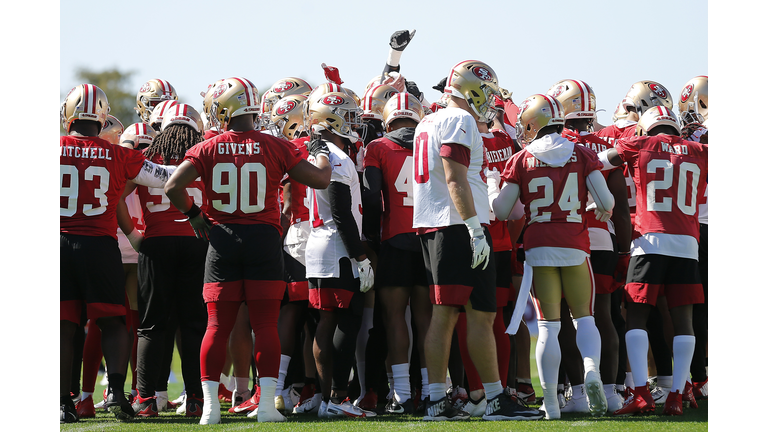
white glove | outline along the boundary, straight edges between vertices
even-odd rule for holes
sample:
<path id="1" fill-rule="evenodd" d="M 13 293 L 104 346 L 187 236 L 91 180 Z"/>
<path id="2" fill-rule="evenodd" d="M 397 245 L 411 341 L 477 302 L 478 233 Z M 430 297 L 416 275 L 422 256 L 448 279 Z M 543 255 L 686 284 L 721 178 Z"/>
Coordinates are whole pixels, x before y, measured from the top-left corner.
<path id="1" fill-rule="evenodd" d="M 483 264 L 482 270 L 485 270 L 489 262 L 490 248 L 486 240 L 483 229 L 477 216 L 475 216 L 463 221 L 468 229 L 471 239 L 471 244 L 473 255 L 471 269 L 477 268 L 481 264 Z"/>
<path id="2" fill-rule="evenodd" d="M 137 252 L 139 252 L 140 246 L 144 238 L 142 232 L 134 228 L 132 232 L 126 236 L 130 243 L 133 249 Z"/>
<path id="3" fill-rule="evenodd" d="M 373 287 L 374 281 L 374 274 L 369 259 L 366 258 L 362 261 L 357 261 L 358 270 L 360 281 L 360 291 L 364 293 L 368 291 Z"/>
<path id="4" fill-rule="evenodd" d="M 594 210 L 597 220 L 601 222 L 606 222 L 611 219 L 612 215 L 612 211 L 603 212 L 598 209 L 595 202 L 592 203 L 586 207 L 586 211 L 592 211 Z"/>

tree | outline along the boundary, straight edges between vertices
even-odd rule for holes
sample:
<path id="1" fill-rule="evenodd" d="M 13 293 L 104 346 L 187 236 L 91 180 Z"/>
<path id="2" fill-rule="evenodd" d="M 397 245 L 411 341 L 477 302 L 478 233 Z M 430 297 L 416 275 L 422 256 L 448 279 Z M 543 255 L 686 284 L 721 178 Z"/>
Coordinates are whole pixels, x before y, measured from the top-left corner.
<path id="1" fill-rule="evenodd" d="M 82 83 L 87 83 L 96 85 L 106 93 L 110 107 L 110 114 L 116 117 L 126 127 L 131 124 L 141 122 L 134 108 L 136 105 L 136 91 L 130 88 L 130 80 L 135 71 L 129 71 L 125 72 L 114 68 L 98 72 L 85 68 L 79 68 L 76 72 L 76 78 Z"/>

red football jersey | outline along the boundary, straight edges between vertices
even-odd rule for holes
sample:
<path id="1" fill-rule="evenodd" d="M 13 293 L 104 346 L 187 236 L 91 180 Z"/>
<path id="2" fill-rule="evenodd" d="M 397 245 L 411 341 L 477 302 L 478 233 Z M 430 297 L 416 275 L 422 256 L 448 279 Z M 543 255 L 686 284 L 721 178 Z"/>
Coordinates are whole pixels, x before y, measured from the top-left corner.
<path id="1" fill-rule="evenodd" d="M 216 223 L 253 224 L 272 224 L 282 233 L 278 189 L 282 179 L 288 171 L 301 161 L 299 150 L 290 142 L 256 131 L 239 132 L 227 131 L 192 147 L 187 152 L 184 160 L 190 162 L 196 168 L 205 186 L 204 192 L 208 200 L 207 214 Z"/>
<path id="2" fill-rule="evenodd" d="M 520 188 L 520 199 L 525 208 L 527 227 L 524 236 L 524 245 L 526 250 L 537 247 L 556 247 L 577 249 L 590 253 L 590 243 L 587 224 L 583 217 L 587 201 L 586 177 L 593 171 L 602 169 L 602 165 L 594 152 L 582 146 L 574 145 L 571 159 L 562 167 L 552 167 L 540 161 L 525 149 L 515 154 L 506 167 L 502 177 L 509 182 L 518 184 Z"/>
<path id="3" fill-rule="evenodd" d="M 383 207 L 381 240 L 384 241 L 400 233 L 417 232 L 413 225 L 413 190 L 411 174 L 413 170 L 413 151 L 399 145 L 386 137 L 382 137 L 375 140 L 367 145 L 364 161 L 364 167 L 375 167 L 381 170 L 383 176 L 382 183 Z"/>
<path id="4" fill-rule="evenodd" d="M 657 135 L 632 138 L 616 142 L 615 148 L 628 167 L 637 188 L 636 227 L 641 234 L 650 233 L 660 233 L 686 235 L 699 239 L 698 205 L 703 200 L 708 172 L 708 145 L 684 140 L 680 136 Z"/>
<path id="5" fill-rule="evenodd" d="M 291 211 L 290 224 L 292 225 L 296 223 L 309 220 L 309 212 L 308 187 L 289 178 L 291 185 Z M 301 137 L 291 141 L 299 151 L 302 158 L 307 159 L 309 154 L 305 144 L 309 141 L 309 137 Z"/>
<path id="6" fill-rule="evenodd" d="M 614 146 L 616 141 L 620 139 L 628 139 L 635 136 L 636 128 L 636 123 L 633 123 L 621 129 L 615 125 L 608 126 L 596 132 L 595 135 L 609 143 L 610 145 Z M 627 188 L 627 194 L 631 220 L 633 227 L 633 232 L 632 237 L 633 239 L 639 236 L 635 226 L 636 200 L 636 187 L 631 175 L 626 165 L 622 168 Z"/>
<path id="7" fill-rule="evenodd" d="M 570 141 L 590 149 L 597 154 L 610 148 L 613 148 L 613 145 L 593 134 L 582 135 L 579 133 L 569 129 L 564 129 L 562 135 L 564 137 Z M 588 227 L 595 228 L 600 228 L 608 231 L 608 222 L 600 222 L 597 218 L 595 212 L 591 211 L 586 213 L 585 217 L 587 221 Z M 607 179 L 610 171 L 602 171 L 603 176 Z"/>
<path id="8" fill-rule="evenodd" d="M 79 235 L 117 237 L 117 229 L 116 206 L 125 188 L 126 180 L 135 178 L 139 173 L 146 159 L 141 152 L 112 144 L 98 137 L 82 137 L 69 135 L 60 137 L 60 232 Z"/>
<path id="9" fill-rule="evenodd" d="M 514 142 L 506 132 L 497 129 L 491 131 L 493 138 L 489 137 L 482 133 L 489 170 L 495 169 L 501 173 L 503 172 L 507 162 L 512 157 L 515 152 Z M 495 252 L 512 250 L 513 246 L 507 226 L 507 222 L 493 218 L 488 228 L 493 242 L 493 249 Z M 499 187 L 504 185 L 503 179 Z"/>
<path id="10" fill-rule="evenodd" d="M 190 224 L 183 219 L 187 218 L 173 206 L 162 188 L 150 188 L 139 185 L 137 191 L 146 228 L 144 234 L 145 238 L 164 236 L 195 236 L 194 232 Z M 206 210 L 205 203 L 204 185 L 199 178 L 186 188 L 189 196 L 193 198 L 196 205 Z M 163 164 L 162 155 L 156 154 L 150 161 L 159 164 Z M 169 165 L 179 165 L 182 161 L 174 159 L 169 161 Z"/>

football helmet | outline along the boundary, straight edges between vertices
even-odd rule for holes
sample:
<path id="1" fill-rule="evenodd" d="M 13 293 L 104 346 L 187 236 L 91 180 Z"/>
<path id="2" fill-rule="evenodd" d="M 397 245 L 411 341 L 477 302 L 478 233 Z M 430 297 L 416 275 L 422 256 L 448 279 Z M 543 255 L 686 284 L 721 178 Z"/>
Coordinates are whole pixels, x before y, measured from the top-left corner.
<path id="1" fill-rule="evenodd" d="M 87 120 L 99 122 L 100 130 L 104 127 L 109 111 L 109 104 L 106 94 L 98 87 L 92 84 L 81 84 L 70 90 L 61 106 L 60 115 L 62 126 L 68 133 L 72 122 L 76 120 Z"/>
<path id="2" fill-rule="evenodd" d="M 148 122 L 149 125 L 159 132 L 163 121 L 163 116 L 168 112 L 169 108 L 179 103 L 175 100 L 165 100 L 160 103 L 153 109 Z"/>
<path id="3" fill-rule="evenodd" d="M 546 94 L 552 96 L 558 100 L 563 107 L 566 120 L 570 119 L 587 118 L 594 119 L 596 116 L 596 98 L 593 90 L 586 82 L 579 80 L 568 79 L 562 80 L 555 84 L 548 90 Z"/>
<path id="4" fill-rule="evenodd" d="M 299 94 L 307 96 L 311 93 L 312 88 L 307 82 L 300 78 L 288 77 L 280 80 L 273 84 L 262 97 L 262 112 L 269 116 L 275 104 L 282 98 L 290 95 Z"/>
<path id="5" fill-rule="evenodd" d="M 648 109 L 654 106 L 664 106 L 672 110 L 673 104 L 671 94 L 664 86 L 657 82 L 648 80 L 644 80 L 633 84 L 622 102 L 625 109 L 630 106 L 634 107 L 638 115 L 641 116 Z"/>
<path id="6" fill-rule="evenodd" d="M 474 60 L 467 60 L 459 63 L 453 67 L 448 75 L 448 79 L 446 83 L 445 92 L 455 97 L 464 98 L 478 117 L 486 121 L 492 121 L 496 113 L 493 107 L 493 100 L 489 95 L 501 96 L 497 76 L 493 69 L 485 63 Z"/>
<path id="7" fill-rule="evenodd" d="M 528 144 L 536 139 L 538 133 L 542 128 L 552 125 L 564 125 L 565 121 L 563 107 L 557 99 L 548 95 L 537 94 L 527 98 L 520 106 L 516 126 L 517 139 L 523 143 Z"/>
<path id="8" fill-rule="evenodd" d="M 398 118 L 405 118 L 410 119 L 418 123 L 425 115 L 425 110 L 418 98 L 410 93 L 404 92 L 393 95 L 384 105 L 382 112 L 383 121 L 385 126 L 388 126 L 390 122 Z"/>
<path id="9" fill-rule="evenodd" d="M 163 118 L 160 130 L 163 131 L 171 124 L 184 124 L 189 126 L 199 133 L 204 133 L 204 128 L 202 118 L 198 111 L 188 104 L 178 104 L 178 103 L 168 108 Z"/>
<path id="10" fill-rule="evenodd" d="M 258 119 L 260 112 L 260 102 L 258 90 L 252 82 L 247 79 L 240 77 L 233 77 L 222 80 L 212 91 L 211 96 L 211 105 L 208 112 L 210 122 L 212 127 L 216 127 L 219 131 L 226 131 L 232 118 L 241 115 L 256 115 Z"/>
<path id="11" fill-rule="evenodd" d="M 327 130 L 335 134 L 348 139 L 355 144 L 359 139 L 359 135 L 354 130 L 362 126 L 362 122 L 361 117 L 362 111 L 351 96 L 343 92 L 331 92 L 324 95 L 311 105 L 309 109 L 309 120 L 311 131 L 318 132 L 321 130 Z"/>
<path id="12" fill-rule="evenodd" d="M 220 79 L 209 85 L 205 92 L 201 92 L 200 94 L 203 98 L 202 109 L 201 113 L 203 116 L 203 120 L 206 128 L 210 127 L 209 113 L 212 100 L 213 90 L 218 87 L 219 84 L 225 80 Z"/>
<path id="13" fill-rule="evenodd" d="M 615 123 L 619 120 L 624 119 L 627 117 L 628 113 L 623 103 L 619 103 L 612 117 L 612 122 Z"/>
<path id="14" fill-rule="evenodd" d="M 691 123 L 704 123 L 708 118 L 708 76 L 697 76 L 686 83 L 681 92 L 679 103 L 679 110 L 680 120 L 683 125 Z"/>
<path id="15" fill-rule="evenodd" d="M 98 137 L 104 139 L 114 145 L 119 143 L 119 139 L 121 135 L 124 131 L 124 127 L 122 123 L 117 118 L 112 115 L 108 115 L 105 123 Z"/>
<path id="16" fill-rule="evenodd" d="M 371 88 L 365 93 L 360 104 L 363 111 L 362 118 L 365 120 L 370 119 L 383 120 L 382 112 L 387 101 L 399 93 L 397 89 L 389 85 L 383 84 L 385 85 L 378 85 Z"/>
<path id="17" fill-rule="evenodd" d="M 143 84 L 138 91 L 136 98 L 137 107 L 134 108 L 137 112 L 142 122 L 149 123 L 150 116 L 154 108 L 161 102 L 165 100 L 179 100 L 175 89 L 168 81 L 160 79 L 151 79 Z"/>
<path id="18" fill-rule="evenodd" d="M 270 123 L 273 124 L 278 132 L 289 140 L 296 138 L 300 132 L 305 130 L 304 125 L 303 106 L 307 99 L 306 95 L 299 94 L 295 94 L 281 98 L 275 105 L 271 113 Z"/>
<path id="19" fill-rule="evenodd" d="M 346 94 L 346 90 L 339 85 L 331 82 L 327 82 L 317 86 L 311 91 L 303 108 L 304 112 L 305 126 L 305 130 L 310 130 L 309 109 L 312 104 L 317 101 L 326 94 L 333 92 L 340 92 Z"/>
<path id="20" fill-rule="evenodd" d="M 668 107 L 658 106 L 647 110 L 640 118 L 636 126 L 636 136 L 642 136 L 647 135 L 649 131 L 658 126 L 665 125 L 672 126 L 677 131 L 677 135 L 680 135 L 681 130 L 676 116 L 672 110 Z"/>
<path id="21" fill-rule="evenodd" d="M 124 147 L 142 150 L 147 147 L 152 143 L 158 132 L 144 122 L 140 123 L 135 123 L 128 126 L 119 138 L 119 144 Z"/>

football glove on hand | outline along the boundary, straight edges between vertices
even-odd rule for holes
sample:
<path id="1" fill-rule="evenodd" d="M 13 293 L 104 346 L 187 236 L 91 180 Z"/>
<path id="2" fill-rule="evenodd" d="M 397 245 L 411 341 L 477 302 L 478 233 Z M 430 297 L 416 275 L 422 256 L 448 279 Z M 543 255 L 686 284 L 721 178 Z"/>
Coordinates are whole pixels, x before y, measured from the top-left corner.
<path id="1" fill-rule="evenodd" d="M 407 30 L 399 30 L 392 34 L 390 41 L 391 48 L 397 51 L 403 51 L 412 39 L 415 34 L 416 30 L 411 30 L 410 32 Z"/>
<path id="2" fill-rule="evenodd" d="M 373 287 L 374 281 L 374 274 L 369 259 L 366 258 L 362 261 L 357 261 L 357 264 L 360 281 L 360 291 L 364 293 L 368 291 Z"/>
<path id="3" fill-rule="evenodd" d="M 196 237 L 204 240 L 209 241 L 209 234 L 210 230 L 213 225 L 207 215 L 195 204 L 193 204 L 192 208 L 184 214 L 188 216 L 188 220 L 193 229 Z"/>
<path id="4" fill-rule="evenodd" d="M 594 211 L 596 217 L 598 221 L 602 222 L 606 222 L 611 219 L 612 215 L 612 211 L 603 212 L 598 209 L 595 202 L 594 204 L 594 202 L 586 207 L 586 211 Z"/>
<path id="5" fill-rule="evenodd" d="M 474 269 L 483 264 L 482 269 L 485 270 L 488 264 L 491 250 L 489 245 L 485 237 L 483 229 L 477 216 L 475 216 L 463 221 L 468 229 L 471 239 L 471 244 L 473 256 L 471 268 Z"/>
<path id="6" fill-rule="evenodd" d="M 137 252 L 139 252 L 140 246 L 144 238 L 142 232 L 134 228 L 132 232 L 126 236 L 130 243 L 133 249 Z"/>
<path id="7" fill-rule="evenodd" d="M 326 143 L 322 139 L 318 138 L 314 138 L 307 143 L 307 149 L 310 155 L 317 159 L 318 155 L 323 155 L 327 158 L 329 158 L 330 151 Z"/>

